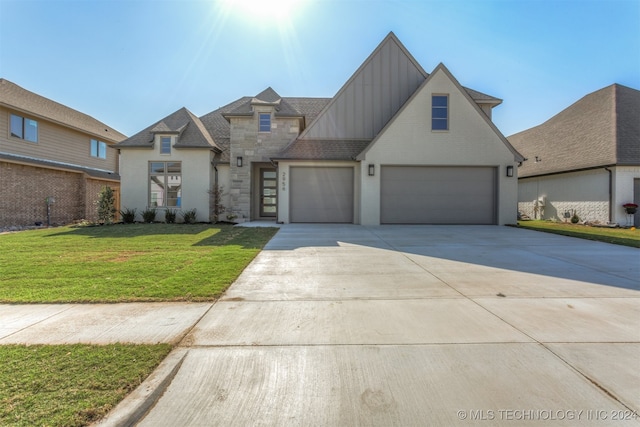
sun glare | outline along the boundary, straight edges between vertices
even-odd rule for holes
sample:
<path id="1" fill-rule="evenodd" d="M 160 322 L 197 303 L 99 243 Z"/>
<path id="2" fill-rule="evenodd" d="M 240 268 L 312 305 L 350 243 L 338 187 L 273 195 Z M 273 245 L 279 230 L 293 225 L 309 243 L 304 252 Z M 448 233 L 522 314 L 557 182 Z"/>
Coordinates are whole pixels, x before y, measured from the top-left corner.
<path id="1" fill-rule="evenodd" d="M 240 15 L 242 17 L 255 22 L 260 22 L 266 24 L 270 22 L 279 24 L 287 22 L 291 20 L 294 13 L 301 7 L 305 0 L 221 0 L 226 10 L 236 16 Z"/>

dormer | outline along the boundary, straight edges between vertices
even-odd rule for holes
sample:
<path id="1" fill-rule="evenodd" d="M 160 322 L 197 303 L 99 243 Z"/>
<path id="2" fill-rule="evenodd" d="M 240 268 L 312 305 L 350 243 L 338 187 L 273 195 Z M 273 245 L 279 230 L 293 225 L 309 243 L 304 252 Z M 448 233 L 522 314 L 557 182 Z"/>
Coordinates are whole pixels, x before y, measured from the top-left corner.
<path id="1" fill-rule="evenodd" d="M 259 133 L 268 133 L 277 127 L 276 120 L 282 118 L 297 119 L 298 123 L 298 129 L 301 131 L 304 127 L 304 115 L 298 111 L 270 87 L 269 87 L 254 97 L 250 98 L 231 112 L 223 114 L 226 120 L 233 124 L 231 118 L 251 118 Z"/>

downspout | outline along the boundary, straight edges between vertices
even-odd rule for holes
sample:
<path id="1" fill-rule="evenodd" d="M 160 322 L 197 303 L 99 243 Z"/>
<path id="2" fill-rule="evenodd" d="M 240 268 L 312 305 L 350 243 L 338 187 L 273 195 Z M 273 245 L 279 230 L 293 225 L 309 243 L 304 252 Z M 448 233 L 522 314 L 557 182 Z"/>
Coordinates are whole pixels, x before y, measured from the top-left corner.
<path id="1" fill-rule="evenodd" d="M 613 212 L 612 213 L 613 197 L 613 188 L 612 171 L 608 167 L 604 167 L 604 169 L 608 172 L 609 178 L 609 196 L 608 217 L 608 222 L 612 224 L 613 216 L 612 218 Z"/>

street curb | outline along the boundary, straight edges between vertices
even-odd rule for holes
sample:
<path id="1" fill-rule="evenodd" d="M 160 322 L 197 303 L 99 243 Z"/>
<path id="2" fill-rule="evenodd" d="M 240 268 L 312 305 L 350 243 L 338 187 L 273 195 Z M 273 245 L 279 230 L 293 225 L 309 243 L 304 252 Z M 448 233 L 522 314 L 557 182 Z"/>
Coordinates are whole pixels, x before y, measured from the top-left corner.
<path id="1" fill-rule="evenodd" d="M 179 348 L 172 351 L 151 374 L 147 379 L 123 400 L 101 420 L 91 425 L 95 427 L 128 427 L 135 426 L 155 404 L 163 394 L 179 370 L 188 352 L 186 348 Z"/>

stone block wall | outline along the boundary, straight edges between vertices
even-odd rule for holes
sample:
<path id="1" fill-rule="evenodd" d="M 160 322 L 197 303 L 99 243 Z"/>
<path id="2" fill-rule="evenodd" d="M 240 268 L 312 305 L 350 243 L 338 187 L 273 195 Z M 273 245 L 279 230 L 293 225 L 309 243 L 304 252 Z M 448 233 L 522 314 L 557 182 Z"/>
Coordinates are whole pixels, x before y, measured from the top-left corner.
<path id="1" fill-rule="evenodd" d="M 297 118 L 275 118 L 272 113 L 272 122 L 271 132 L 258 132 L 258 112 L 265 112 L 256 107 L 256 113 L 250 117 L 236 117 L 231 119 L 231 161 L 229 194 L 230 200 L 228 210 L 236 214 L 240 218 L 251 219 L 251 213 L 250 209 L 252 193 L 252 163 L 266 163 L 299 135 L 299 123 Z M 243 167 L 237 167 L 237 156 L 243 157 Z"/>

